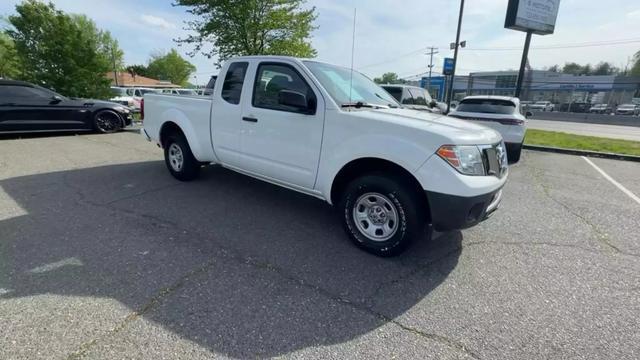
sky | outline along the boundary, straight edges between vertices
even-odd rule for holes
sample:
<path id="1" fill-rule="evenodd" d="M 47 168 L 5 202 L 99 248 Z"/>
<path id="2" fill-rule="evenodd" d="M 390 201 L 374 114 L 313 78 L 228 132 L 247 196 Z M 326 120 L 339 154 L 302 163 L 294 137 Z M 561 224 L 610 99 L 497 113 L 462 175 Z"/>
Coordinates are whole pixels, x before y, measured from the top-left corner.
<path id="1" fill-rule="evenodd" d="M 430 46 L 438 47 L 434 70 L 440 73 L 444 57 L 453 57 L 448 44 L 454 41 L 460 2 L 455 0 L 308 0 L 304 7 L 315 7 L 318 16 L 311 40 L 320 60 L 350 67 L 354 9 L 357 9 L 354 59 L 354 67 L 372 78 L 386 72 L 396 72 L 402 77 L 412 77 L 426 72 L 429 59 L 425 53 Z M 607 61 L 624 69 L 632 55 L 640 49 L 640 0 L 561 0 L 555 34 L 533 37 L 529 59 L 532 68 L 542 68 L 567 62 L 592 63 Z M 190 49 L 187 44 L 180 47 L 172 40 L 188 35 L 183 22 L 192 18 L 183 7 L 174 7 L 171 0 L 52 0 L 56 7 L 67 12 L 84 14 L 93 19 L 100 28 L 110 31 L 124 51 L 126 64 L 146 64 L 151 53 L 175 48 L 185 56 Z M 466 0 L 461 40 L 467 40 L 467 48 L 460 50 L 458 73 L 518 69 L 520 62 L 525 33 L 503 28 L 508 0 Z M 198 69 L 190 81 L 203 85 L 211 75 L 218 72 L 213 60 L 201 55 L 189 59 Z M 12 15 L 19 0 L 1 0 L 0 16 Z M 598 45 L 585 47 L 581 45 Z"/>

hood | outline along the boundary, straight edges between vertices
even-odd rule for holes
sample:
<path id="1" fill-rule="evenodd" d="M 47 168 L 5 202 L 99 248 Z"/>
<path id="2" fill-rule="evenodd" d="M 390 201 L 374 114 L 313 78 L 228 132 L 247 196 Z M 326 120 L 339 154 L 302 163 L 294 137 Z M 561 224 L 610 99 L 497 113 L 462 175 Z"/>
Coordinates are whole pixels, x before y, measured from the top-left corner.
<path id="1" fill-rule="evenodd" d="M 353 116 L 365 117 L 370 120 L 375 120 L 424 131 L 439 135 L 444 138 L 451 144 L 464 145 L 468 144 L 473 145 L 494 144 L 502 140 L 501 134 L 487 127 L 440 114 L 410 109 L 368 109 L 361 111 L 355 111 L 351 112 Z"/>

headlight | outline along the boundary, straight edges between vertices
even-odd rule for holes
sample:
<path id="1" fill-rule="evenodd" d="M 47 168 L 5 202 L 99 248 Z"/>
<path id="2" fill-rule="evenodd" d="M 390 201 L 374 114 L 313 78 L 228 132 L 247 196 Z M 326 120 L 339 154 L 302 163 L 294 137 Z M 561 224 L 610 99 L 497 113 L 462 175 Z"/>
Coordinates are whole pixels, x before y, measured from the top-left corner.
<path id="1" fill-rule="evenodd" d="M 114 108 L 115 110 L 123 113 L 127 114 L 131 111 L 127 108 L 122 106 L 119 106 Z"/>
<path id="2" fill-rule="evenodd" d="M 481 152 L 477 146 L 464 146 L 444 145 L 438 149 L 436 153 L 459 172 L 465 175 L 470 175 L 481 176 L 486 175 Z"/>

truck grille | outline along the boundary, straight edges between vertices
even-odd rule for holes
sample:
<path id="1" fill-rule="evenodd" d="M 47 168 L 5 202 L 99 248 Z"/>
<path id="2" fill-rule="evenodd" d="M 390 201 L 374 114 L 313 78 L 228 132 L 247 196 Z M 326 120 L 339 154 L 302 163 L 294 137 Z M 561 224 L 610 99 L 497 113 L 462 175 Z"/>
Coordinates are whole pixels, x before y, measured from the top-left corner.
<path id="1" fill-rule="evenodd" d="M 496 144 L 487 146 L 482 148 L 483 154 L 483 159 L 486 172 L 488 175 L 492 175 L 501 178 L 506 174 L 508 167 L 508 163 L 506 150 L 505 146 L 503 142 Z"/>

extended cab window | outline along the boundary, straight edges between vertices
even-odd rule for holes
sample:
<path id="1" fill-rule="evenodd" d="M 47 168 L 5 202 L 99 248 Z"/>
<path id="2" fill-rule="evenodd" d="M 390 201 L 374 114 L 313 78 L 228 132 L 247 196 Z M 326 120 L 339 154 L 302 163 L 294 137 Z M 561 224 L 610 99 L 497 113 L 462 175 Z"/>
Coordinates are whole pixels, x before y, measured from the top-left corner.
<path id="1" fill-rule="evenodd" d="M 293 112 L 300 112 L 300 109 L 290 106 L 280 104 L 279 97 L 281 91 L 286 90 L 300 93 L 308 99 L 316 98 L 314 93 L 304 79 L 291 67 L 286 65 L 272 64 L 261 64 L 258 69 L 254 87 L 252 103 L 254 107 Z"/>
<path id="2" fill-rule="evenodd" d="M 235 62 L 230 65 L 224 79 L 222 91 L 222 98 L 229 103 L 239 105 L 243 85 L 248 65 L 248 62 Z"/>
<path id="3" fill-rule="evenodd" d="M 390 94 L 399 102 L 403 101 L 402 100 L 403 88 L 399 87 L 382 87 Z"/>

